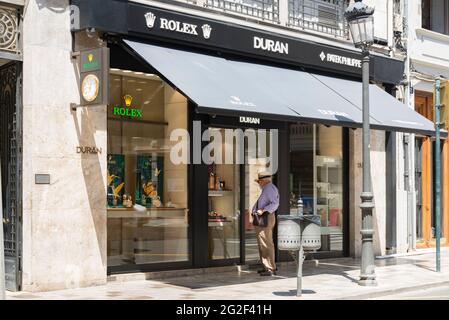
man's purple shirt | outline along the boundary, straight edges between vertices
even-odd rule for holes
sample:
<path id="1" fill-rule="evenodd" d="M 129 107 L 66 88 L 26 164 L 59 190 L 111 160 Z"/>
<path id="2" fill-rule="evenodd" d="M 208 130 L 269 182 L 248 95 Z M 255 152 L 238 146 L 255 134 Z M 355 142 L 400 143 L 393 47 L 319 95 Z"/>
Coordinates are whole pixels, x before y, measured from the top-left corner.
<path id="1" fill-rule="evenodd" d="M 268 183 L 270 184 L 265 185 L 262 191 L 262 192 L 252 210 L 252 213 L 255 214 L 257 213 L 257 210 L 262 209 L 271 213 L 273 213 L 278 209 L 279 205 L 279 193 L 277 187 L 272 183 Z"/>

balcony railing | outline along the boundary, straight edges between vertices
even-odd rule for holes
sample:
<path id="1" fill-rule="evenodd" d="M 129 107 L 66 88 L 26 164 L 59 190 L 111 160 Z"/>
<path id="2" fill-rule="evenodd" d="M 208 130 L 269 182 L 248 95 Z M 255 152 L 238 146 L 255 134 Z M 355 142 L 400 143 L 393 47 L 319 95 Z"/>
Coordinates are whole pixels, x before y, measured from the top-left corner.
<path id="1" fill-rule="evenodd" d="M 207 7 L 216 9 L 220 9 L 226 12 L 238 13 L 239 14 L 264 20 L 268 20 L 274 22 L 279 22 L 279 0 L 207 0 L 206 3 Z"/>
<path id="2" fill-rule="evenodd" d="M 346 21 L 344 15 L 347 1 L 343 0 L 289 0 L 289 21 L 288 23 L 290 27 L 312 30 L 333 35 L 338 37 L 342 37 L 346 38 L 348 35 L 348 30 Z"/>

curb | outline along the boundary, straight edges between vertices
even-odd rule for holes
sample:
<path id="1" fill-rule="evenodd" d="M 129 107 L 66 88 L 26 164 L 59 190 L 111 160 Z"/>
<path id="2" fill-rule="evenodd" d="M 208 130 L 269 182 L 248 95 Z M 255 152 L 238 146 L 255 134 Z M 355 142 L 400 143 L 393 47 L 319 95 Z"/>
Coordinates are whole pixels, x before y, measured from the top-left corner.
<path id="1" fill-rule="evenodd" d="M 335 298 L 332 300 L 365 300 L 383 297 L 398 294 L 417 291 L 420 290 L 424 290 L 438 287 L 449 286 L 449 281 L 445 281 L 441 282 L 436 282 L 423 284 L 414 286 L 398 288 L 394 288 L 381 291 L 374 292 L 363 294 L 344 297 L 339 298 Z"/>

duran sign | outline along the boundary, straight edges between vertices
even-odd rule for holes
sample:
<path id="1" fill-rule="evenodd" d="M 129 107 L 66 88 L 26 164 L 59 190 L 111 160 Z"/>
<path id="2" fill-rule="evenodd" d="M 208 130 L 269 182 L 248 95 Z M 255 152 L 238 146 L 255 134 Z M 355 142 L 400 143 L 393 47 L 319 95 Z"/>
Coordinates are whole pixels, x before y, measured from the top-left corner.
<path id="1" fill-rule="evenodd" d="M 289 51 L 289 45 L 287 42 L 277 41 L 260 37 L 256 37 L 252 38 L 254 39 L 254 49 L 258 49 L 275 53 L 278 53 L 288 55 Z"/>

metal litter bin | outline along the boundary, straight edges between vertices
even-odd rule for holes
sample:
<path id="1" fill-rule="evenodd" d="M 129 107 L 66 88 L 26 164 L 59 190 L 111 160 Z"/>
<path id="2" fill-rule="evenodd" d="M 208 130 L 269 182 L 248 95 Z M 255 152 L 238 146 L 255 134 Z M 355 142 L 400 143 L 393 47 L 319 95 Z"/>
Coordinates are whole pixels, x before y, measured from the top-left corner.
<path id="1" fill-rule="evenodd" d="M 297 295 L 298 297 L 302 295 L 302 266 L 304 259 L 304 251 L 315 251 L 321 248 L 321 223 L 320 216 L 316 215 L 278 215 L 278 249 L 284 251 L 289 251 L 294 257 L 296 254 L 297 266 Z"/>
<path id="2" fill-rule="evenodd" d="M 279 250 L 286 251 L 296 251 L 300 250 L 301 246 L 301 235 L 300 216 L 278 216 L 278 246 Z"/>
<path id="3" fill-rule="evenodd" d="M 278 248 L 282 251 L 299 251 L 302 245 L 303 251 L 313 251 L 321 249 L 321 229 L 320 216 L 316 215 L 302 215 L 298 216 L 288 215 L 278 215 Z"/>

